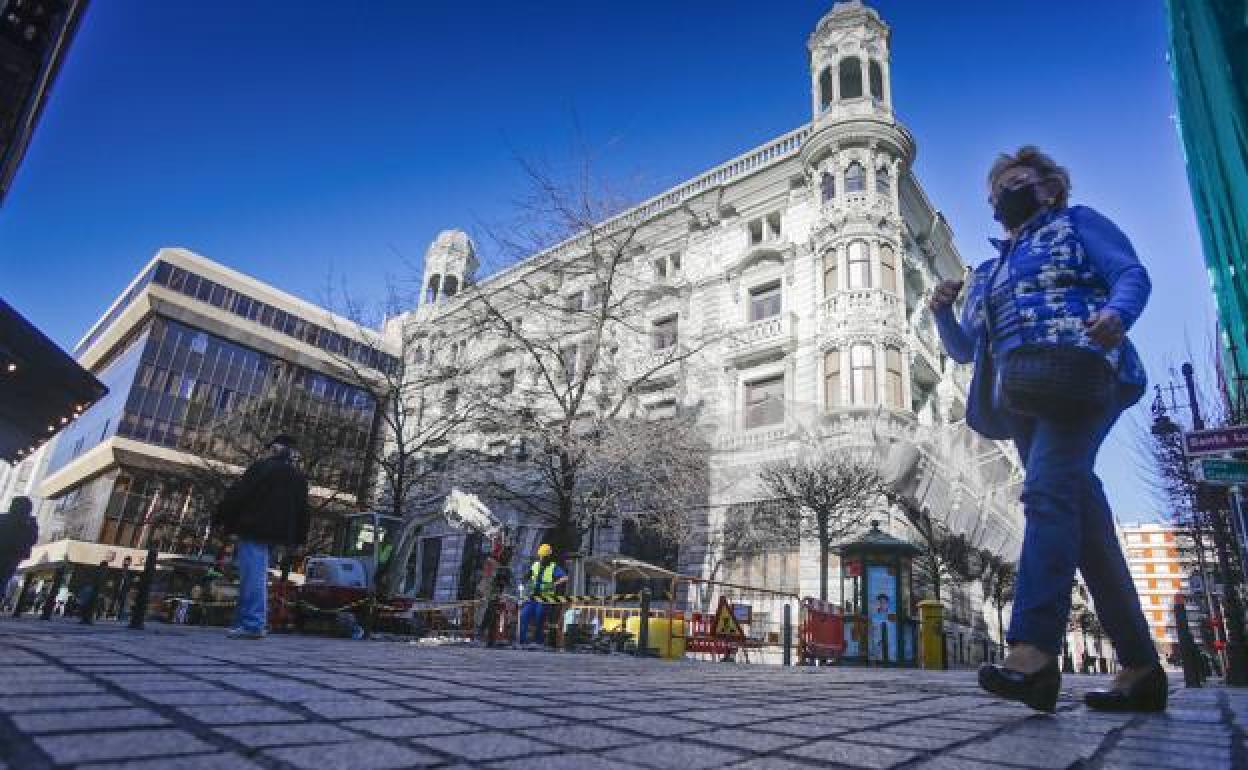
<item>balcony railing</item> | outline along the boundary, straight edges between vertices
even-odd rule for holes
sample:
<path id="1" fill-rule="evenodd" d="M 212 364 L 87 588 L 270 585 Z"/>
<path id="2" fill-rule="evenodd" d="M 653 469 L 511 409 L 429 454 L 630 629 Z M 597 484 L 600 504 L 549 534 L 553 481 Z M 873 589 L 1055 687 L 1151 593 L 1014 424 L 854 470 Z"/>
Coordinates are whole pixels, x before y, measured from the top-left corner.
<path id="1" fill-rule="evenodd" d="M 880 289 L 856 289 L 837 292 L 823 300 L 820 306 L 821 332 L 825 334 L 873 325 L 896 331 L 903 330 L 903 313 L 901 300 L 896 294 Z"/>
<path id="2" fill-rule="evenodd" d="M 745 323 L 727 337 L 727 343 L 730 353 L 736 356 L 758 352 L 772 348 L 789 349 L 796 341 L 796 323 L 791 313 L 782 313 L 775 316 Z"/>
<path id="3" fill-rule="evenodd" d="M 646 352 L 629 358 L 621 363 L 619 370 L 623 378 L 630 380 L 641 378 L 649 373 L 651 378 L 664 378 L 674 376 L 677 364 L 670 360 L 681 356 L 680 352 L 674 348 L 669 348 L 661 350 Z"/>

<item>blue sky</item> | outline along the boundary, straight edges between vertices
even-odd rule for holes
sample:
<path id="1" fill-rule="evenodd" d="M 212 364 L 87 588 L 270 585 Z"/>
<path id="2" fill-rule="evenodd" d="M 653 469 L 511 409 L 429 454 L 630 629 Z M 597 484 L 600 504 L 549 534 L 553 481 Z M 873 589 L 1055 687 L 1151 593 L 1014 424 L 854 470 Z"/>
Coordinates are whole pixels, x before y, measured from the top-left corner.
<path id="1" fill-rule="evenodd" d="M 61 344 L 70 347 L 159 246 L 185 246 L 317 302 L 331 272 L 347 274 L 354 292 L 378 296 L 386 274 L 403 273 L 400 255 L 416 259 L 439 230 L 504 219 L 523 190 L 514 157 L 567 159 L 576 133 L 591 146 L 607 176 L 628 180 L 641 195 L 656 192 L 810 119 L 805 38 L 831 2 L 754 3 L 735 0 L 671 2 L 293 2 L 148 3 L 114 0 L 92 4 L 0 218 L 0 293 Z M 1075 200 L 1103 210 L 1127 232 L 1154 275 L 1155 297 L 1133 334 L 1156 380 L 1207 338 L 1213 317 L 1175 124 L 1161 0 L 1053 0 L 1042 2 L 876 0 L 873 4 L 893 27 L 893 91 L 897 112 L 918 139 L 917 173 L 932 200 L 947 215 L 967 262 L 985 259 L 994 224 L 984 201 L 983 175 L 997 151 L 1038 143 L 1072 170 Z M 1103 452 L 1101 468 L 1117 512 L 1125 518 L 1150 517 L 1157 509 L 1134 468 L 1131 428 L 1123 424 Z"/>

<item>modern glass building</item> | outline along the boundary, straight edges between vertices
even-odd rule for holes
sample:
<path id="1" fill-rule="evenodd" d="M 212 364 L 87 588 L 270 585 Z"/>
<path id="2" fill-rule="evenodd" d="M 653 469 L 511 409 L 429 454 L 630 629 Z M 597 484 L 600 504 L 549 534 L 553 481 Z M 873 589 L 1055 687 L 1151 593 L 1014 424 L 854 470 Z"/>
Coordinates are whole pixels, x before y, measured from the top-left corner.
<path id="1" fill-rule="evenodd" d="M 110 391 L 56 440 L 38 488 L 46 498 L 41 515 L 45 540 L 65 538 L 139 549 L 154 543 L 161 552 L 195 554 L 206 546 L 207 509 L 216 486 L 277 432 L 290 432 L 302 441 L 314 498 L 319 501 L 318 539 L 332 539 L 338 510 L 354 507 L 369 482 L 377 403 L 356 378 L 359 372 L 391 366 L 391 358 L 367 330 L 183 249 L 162 249 L 74 348 L 79 359 Z"/>
<path id="2" fill-rule="evenodd" d="M 1208 272 L 1217 303 L 1228 380 L 1236 385 L 1236 401 L 1240 409 L 1247 407 L 1243 385 L 1248 374 L 1248 0 L 1169 0 L 1170 55 L 1188 174 Z"/>

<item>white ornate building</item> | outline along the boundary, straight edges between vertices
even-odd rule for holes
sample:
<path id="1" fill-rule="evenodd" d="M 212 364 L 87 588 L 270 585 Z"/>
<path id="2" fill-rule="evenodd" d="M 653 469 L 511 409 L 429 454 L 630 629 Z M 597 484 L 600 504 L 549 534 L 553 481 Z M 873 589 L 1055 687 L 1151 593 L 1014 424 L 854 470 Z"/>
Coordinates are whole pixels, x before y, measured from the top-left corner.
<path id="1" fill-rule="evenodd" d="M 711 506 L 705 525 L 715 531 L 734 504 L 761 499 L 753 474 L 761 463 L 805 451 L 815 444 L 872 449 L 910 493 L 954 530 L 969 533 L 986 548 L 1014 557 L 1021 543 L 1021 515 L 1016 503 L 1019 472 L 1011 449 L 972 435 L 963 422 L 969 369 L 953 364 L 942 352 L 926 302 L 938 280 L 962 277 L 965 269 L 946 222 L 926 196 L 912 170 L 916 149 L 914 137 L 896 118 L 890 85 L 890 30 L 875 11 L 854 0 L 838 3 L 821 19 L 808 40 L 812 120 L 639 205 L 620 217 L 635 222 L 688 216 L 690 201 L 717 199 L 714 214 L 683 228 L 654 228 L 658 242 L 644 244 L 639 261 L 671 287 L 652 315 L 665 323 L 675 316 L 681 329 L 726 328 L 724 339 L 680 367 L 671 387 L 650 398 L 659 412 L 668 400 L 702 404 L 716 437 Z M 468 285 L 484 290 L 542 268 L 552 253 L 542 253 L 497 275 L 477 281 L 472 243 L 460 232 L 441 233 L 426 256 L 423 307 L 390 322 L 437 328 L 439 315 L 455 306 L 454 295 Z M 816 596 L 819 559 L 814 544 L 803 543 L 800 551 L 763 563 L 730 566 L 736 573 Z M 705 548 L 687 548 L 680 557 L 683 571 L 709 572 L 721 558 L 708 536 Z M 880 512 L 895 534 L 905 530 L 900 517 Z"/>

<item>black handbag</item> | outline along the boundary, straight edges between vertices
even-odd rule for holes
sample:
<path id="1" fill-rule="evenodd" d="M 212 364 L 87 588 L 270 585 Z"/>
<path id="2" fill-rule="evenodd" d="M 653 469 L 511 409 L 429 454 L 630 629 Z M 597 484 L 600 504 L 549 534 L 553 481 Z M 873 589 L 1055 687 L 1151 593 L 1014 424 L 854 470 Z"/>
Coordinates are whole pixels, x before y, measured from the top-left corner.
<path id="1" fill-rule="evenodd" d="M 1117 374 L 1104 355 L 1090 349 L 1071 344 L 1029 343 L 1014 349 L 1006 357 L 1001 374 L 1001 393 L 1006 410 L 1027 416 L 1059 422 L 1079 422 L 1104 411 L 1114 402 L 1117 385 Z M 985 325 L 989 338 L 989 352 L 994 336 L 991 300 L 998 273 L 1006 260 L 1002 258 L 990 277 L 984 298 Z"/>

